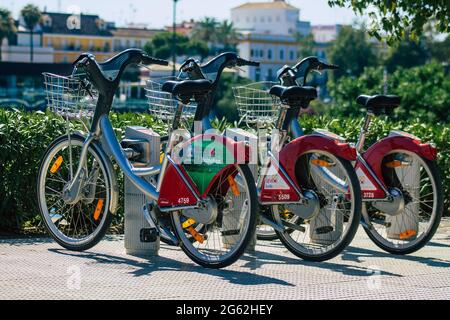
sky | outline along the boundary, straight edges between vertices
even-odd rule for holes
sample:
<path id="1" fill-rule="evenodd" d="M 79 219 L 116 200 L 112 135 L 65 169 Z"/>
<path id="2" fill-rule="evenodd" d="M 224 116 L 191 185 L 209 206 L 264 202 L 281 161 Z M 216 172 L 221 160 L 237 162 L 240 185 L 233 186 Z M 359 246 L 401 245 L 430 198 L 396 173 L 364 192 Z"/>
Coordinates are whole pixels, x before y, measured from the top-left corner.
<path id="1" fill-rule="evenodd" d="M 102 18 L 108 21 L 114 21 L 119 26 L 123 26 L 131 22 L 138 23 L 144 23 L 150 28 L 161 28 L 171 24 L 172 18 L 172 0 L 120 0 L 122 1 L 88 0 L 0 0 L 0 7 L 6 7 L 12 11 L 15 18 L 17 18 L 20 11 L 26 4 L 31 3 L 35 4 L 43 10 L 45 8 L 49 11 L 57 11 L 60 7 L 62 12 L 73 11 L 73 8 L 80 8 L 82 13 L 98 14 Z M 353 22 L 356 16 L 350 9 L 344 8 L 330 8 L 327 3 L 327 0 L 288 0 L 289 3 L 300 8 L 300 20 L 310 21 L 313 25 L 326 24 L 349 24 Z M 215 17 L 220 20 L 230 19 L 230 9 L 245 2 L 255 2 L 255 0 L 179 0 L 177 7 L 177 21 L 194 19 L 197 20 L 207 16 Z"/>

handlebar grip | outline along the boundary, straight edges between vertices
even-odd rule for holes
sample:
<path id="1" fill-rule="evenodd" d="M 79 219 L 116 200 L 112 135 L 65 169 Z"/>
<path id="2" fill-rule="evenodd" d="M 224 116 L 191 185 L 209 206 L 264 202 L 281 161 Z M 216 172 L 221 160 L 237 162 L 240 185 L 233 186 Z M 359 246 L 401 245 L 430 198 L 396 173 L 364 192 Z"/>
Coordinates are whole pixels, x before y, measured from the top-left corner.
<path id="1" fill-rule="evenodd" d="M 147 65 L 159 65 L 166 66 L 170 63 L 166 60 L 156 58 L 146 55 L 142 55 L 142 64 Z"/>
<path id="2" fill-rule="evenodd" d="M 253 66 L 258 67 L 260 66 L 260 62 L 247 60 L 240 58 L 238 58 L 237 61 L 237 66 Z"/>
<path id="3" fill-rule="evenodd" d="M 321 63 L 322 69 L 326 69 L 335 70 L 341 68 L 337 65 L 324 63 L 323 62 Z"/>

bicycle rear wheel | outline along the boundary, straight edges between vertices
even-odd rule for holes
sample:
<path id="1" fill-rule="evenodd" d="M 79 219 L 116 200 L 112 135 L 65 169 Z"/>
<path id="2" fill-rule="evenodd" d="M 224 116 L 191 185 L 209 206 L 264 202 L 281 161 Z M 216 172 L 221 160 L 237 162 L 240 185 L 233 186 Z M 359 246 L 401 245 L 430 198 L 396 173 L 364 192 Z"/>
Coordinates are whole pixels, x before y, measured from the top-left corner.
<path id="1" fill-rule="evenodd" d="M 406 151 L 392 151 L 383 160 L 383 175 L 389 189 L 395 188 L 401 192 L 404 203 L 403 209 L 393 215 L 374 203 L 367 203 L 363 212 L 364 218 L 370 227 L 363 227 L 370 239 L 380 248 L 390 253 L 401 255 L 412 253 L 420 249 L 428 243 L 435 233 L 439 225 L 443 211 L 443 193 L 441 177 L 436 163 L 423 158 L 416 154 Z"/>
<path id="2" fill-rule="evenodd" d="M 256 217 L 258 210 L 258 202 L 255 184 L 250 170 L 247 165 L 231 165 L 216 178 L 214 186 L 208 195 L 210 206 L 206 209 L 215 211 L 216 216 L 211 223 L 204 224 L 200 230 L 194 227 L 195 221 L 187 215 L 187 210 L 177 211 L 171 214 L 174 231 L 180 241 L 182 250 L 196 263 L 207 268 L 221 268 L 231 265 L 242 255 L 253 237 L 256 227 Z"/>
<path id="3" fill-rule="evenodd" d="M 318 213 L 312 216 L 302 216 L 302 205 L 278 205 L 272 206 L 273 219 L 279 224 L 291 226 L 286 228 L 284 232 L 275 231 L 287 249 L 300 258 L 311 261 L 323 261 L 328 260 L 336 256 L 350 244 L 356 233 L 361 217 L 361 193 L 359 183 L 351 162 L 324 151 L 314 151 L 303 154 L 297 163 L 296 171 L 298 180 L 303 190 L 313 190 L 318 197 L 320 204 L 320 209 Z M 322 171 L 315 170 L 314 166 L 320 166 Z"/>

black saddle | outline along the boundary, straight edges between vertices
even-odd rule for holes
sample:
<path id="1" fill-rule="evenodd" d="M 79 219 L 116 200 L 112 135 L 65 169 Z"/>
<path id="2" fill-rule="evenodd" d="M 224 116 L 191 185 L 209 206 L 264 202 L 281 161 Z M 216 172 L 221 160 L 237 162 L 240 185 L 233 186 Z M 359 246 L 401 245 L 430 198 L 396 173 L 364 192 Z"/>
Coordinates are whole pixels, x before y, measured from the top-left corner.
<path id="1" fill-rule="evenodd" d="M 366 107 L 370 111 L 377 115 L 378 115 L 384 112 L 389 115 L 393 110 L 399 106 L 401 102 L 401 98 L 397 96 L 393 95 L 375 95 L 371 96 L 365 95 L 360 95 L 357 99 L 357 103 Z"/>
<path id="2" fill-rule="evenodd" d="M 212 88 L 213 84 L 207 80 L 202 79 L 200 80 L 195 80 L 173 81 L 168 81 L 164 83 L 161 90 L 170 93 L 174 96 L 180 97 L 183 100 L 188 100 L 193 96 L 204 95 L 210 92 Z"/>
<path id="3" fill-rule="evenodd" d="M 316 88 L 308 86 L 301 87 L 297 86 L 286 87 L 284 86 L 276 85 L 270 89 L 269 93 L 278 97 L 279 97 L 282 102 L 290 106 L 300 106 L 306 108 L 309 104 L 309 102 L 317 98 L 317 92 Z"/>

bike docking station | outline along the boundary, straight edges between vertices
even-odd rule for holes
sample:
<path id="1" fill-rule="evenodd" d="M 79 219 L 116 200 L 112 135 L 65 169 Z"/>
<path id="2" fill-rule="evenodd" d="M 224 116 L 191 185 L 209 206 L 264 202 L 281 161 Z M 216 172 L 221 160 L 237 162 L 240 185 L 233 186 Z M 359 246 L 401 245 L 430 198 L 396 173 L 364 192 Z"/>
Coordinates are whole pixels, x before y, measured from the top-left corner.
<path id="1" fill-rule="evenodd" d="M 258 148 L 258 137 L 254 134 L 250 133 L 239 128 L 229 128 L 225 130 L 224 135 L 229 138 L 237 142 L 246 142 L 253 148 Z M 250 152 L 250 157 L 249 168 L 252 173 L 255 183 L 258 179 L 258 172 L 257 155 L 253 156 L 252 150 Z M 229 225 L 231 229 L 235 229 L 240 220 L 233 217 L 236 215 L 231 214 L 227 214 L 229 215 L 224 216 L 223 224 Z M 248 246 L 246 250 L 248 252 L 254 252 L 256 247 L 257 235 L 255 231 L 253 237 Z M 231 244 L 233 240 L 234 236 L 227 236 L 222 236 L 224 243 Z M 243 204 L 239 204 L 235 207 L 241 208 Z M 244 201 L 243 197 L 240 197 L 238 201 Z M 238 211 L 237 215 L 241 215 Z"/>
<path id="2" fill-rule="evenodd" d="M 135 187 L 127 177 L 125 177 L 124 186 L 124 216 L 125 222 L 124 235 L 124 242 L 126 254 L 141 257 L 146 257 L 157 256 L 160 248 L 160 239 L 156 229 L 151 227 L 143 214 L 143 209 L 147 204 L 148 200 L 142 192 Z M 136 156 L 130 155 L 130 161 L 134 167 L 146 167 L 155 166 L 160 164 L 160 135 L 156 133 L 152 130 L 141 126 L 128 126 L 125 131 L 125 139 L 121 142 L 123 149 L 137 152 Z M 156 184 L 155 177 L 145 178 L 151 184 Z"/>

